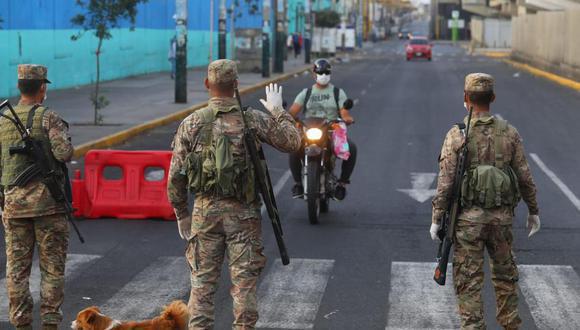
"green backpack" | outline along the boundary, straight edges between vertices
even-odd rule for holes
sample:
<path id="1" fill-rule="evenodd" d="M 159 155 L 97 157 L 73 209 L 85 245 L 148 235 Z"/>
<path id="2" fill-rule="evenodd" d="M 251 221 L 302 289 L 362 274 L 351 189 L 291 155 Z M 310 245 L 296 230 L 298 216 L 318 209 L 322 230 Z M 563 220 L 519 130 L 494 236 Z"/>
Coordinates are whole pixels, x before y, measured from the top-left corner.
<path id="1" fill-rule="evenodd" d="M 494 139 L 495 161 L 491 164 L 486 164 L 479 161 L 477 140 L 471 137 L 468 143 L 469 155 L 469 167 L 463 179 L 461 188 L 462 200 L 462 206 L 468 208 L 473 206 L 477 206 L 486 209 L 498 208 L 503 206 L 516 207 L 521 198 L 516 174 L 510 166 L 504 162 L 505 155 L 504 144 L 507 135 L 508 123 L 504 120 L 493 118 L 493 120 L 487 122 L 477 121 L 473 125 L 493 125 L 494 135 Z"/>
<path id="2" fill-rule="evenodd" d="M 213 124 L 217 117 L 215 111 L 209 107 L 198 111 L 201 118 L 201 128 L 196 137 L 194 145 L 186 160 L 186 174 L 188 178 L 188 187 L 191 192 L 213 195 L 223 198 L 235 198 L 242 202 L 249 203 L 254 202 L 257 198 L 255 187 L 255 175 L 246 151 L 243 155 L 235 155 L 232 139 L 225 134 L 214 135 Z M 201 150 L 196 151 L 198 145 L 201 145 Z"/>

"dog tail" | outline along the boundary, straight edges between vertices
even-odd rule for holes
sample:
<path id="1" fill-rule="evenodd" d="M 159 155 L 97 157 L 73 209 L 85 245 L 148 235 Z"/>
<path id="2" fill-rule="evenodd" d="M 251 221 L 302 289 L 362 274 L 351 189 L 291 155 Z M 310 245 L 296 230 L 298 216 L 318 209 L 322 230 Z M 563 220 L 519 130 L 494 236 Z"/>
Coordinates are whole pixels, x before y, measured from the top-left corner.
<path id="1" fill-rule="evenodd" d="M 183 301 L 177 300 L 166 306 L 161 316 L 166 319 L 174 320 L 176 325 L 176 329 L 183 330 L 188 329 L 189 316 L 187 306 Z"/>

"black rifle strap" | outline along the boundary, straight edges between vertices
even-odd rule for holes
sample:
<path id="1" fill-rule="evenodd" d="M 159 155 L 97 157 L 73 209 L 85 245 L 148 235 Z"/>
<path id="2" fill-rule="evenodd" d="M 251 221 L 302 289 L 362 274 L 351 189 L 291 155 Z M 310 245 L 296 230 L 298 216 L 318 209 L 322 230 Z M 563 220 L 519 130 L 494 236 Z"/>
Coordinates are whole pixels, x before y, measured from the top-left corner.
<path id="1" fill-rule="evenodd" d="M 338 87 L 334 86 L 333 92 L 335 101 L 337 108 L 337 112 L 340 112 L 341 106 L 340 108 L 339 102 L 340 94 L 340 90 Z M 304 109 L 303 111 L 304 115 L 307 111 L 307 105 L 312 93 L 312 87 L 311 87 L 307 89 L 306 90 L 306 95 L 303 104 Z"/>
<path id="2" fill-rule="evenodd" d="M 33 106 L 29 112 L 27 120 L 26 129 L 29 130 L 32 128 L 34 121 L 34 117 L 37 110 L 40 106 L 40 104 L 37 104 Z"/>

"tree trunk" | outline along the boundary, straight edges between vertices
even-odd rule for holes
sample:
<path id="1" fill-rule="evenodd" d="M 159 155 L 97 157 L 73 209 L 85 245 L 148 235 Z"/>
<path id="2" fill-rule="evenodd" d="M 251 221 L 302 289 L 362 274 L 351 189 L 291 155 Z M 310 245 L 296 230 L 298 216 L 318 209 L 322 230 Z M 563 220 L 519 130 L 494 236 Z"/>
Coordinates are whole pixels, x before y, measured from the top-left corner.
<path id="1" fill-rule="evenodd" d="M 100 107 L 99 100 L 100 78 L 100 54 L 103 41 L 102 37 L 99 41 L 98 47 L 96 53 L 96 80 L 94 100 L 93 102 L 94 108 L 94 125 L 99 125 L 99 111 Z"/>

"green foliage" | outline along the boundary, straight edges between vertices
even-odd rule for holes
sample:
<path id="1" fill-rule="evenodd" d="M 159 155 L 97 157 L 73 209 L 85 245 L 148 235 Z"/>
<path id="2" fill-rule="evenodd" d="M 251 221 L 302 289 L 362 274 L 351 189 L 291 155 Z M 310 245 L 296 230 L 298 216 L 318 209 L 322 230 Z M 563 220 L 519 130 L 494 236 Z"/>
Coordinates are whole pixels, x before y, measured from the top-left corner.
<path id="1" fill-rule="evenodd" d="M 76 4 L 85 11 L 85 13 L 76 15 L 71 19 L 71 23 L 83 29 L 78 34 L 71 36 L 71 40 L 77 40 L 82 36 L 83 32 L 90 31 L 94 31 L 94 35 L 100 40 L 106 40 L 112 38 L 112 36 L 109 29 L 118 28 L 125 19 L 129 21 L 133 30 L 137 13 L 137 5 L 141 3 L 145 3 L 149 0 L 76 0 Z"/>
<path id="2" fill-rule="evenodd" d="M 96 111 L 95 114 L 94 124 L 99 125 L 103 124 L 104 120 L 103 116 L 102 115 L 99 111 L 109 105 L 109 100 L 103 95 L 97 95 L 96 93 L 92 93 L 90 99 L 93 106 Z"/>
<path id="3" fill-rule="evenodd" d="M 315 23 L 317 27 L 321 27 L 332 28 L 337 26 L 341 21 L 340 15 L 335 11 L 331 10 L 326 10 L 322 11 L 319 11 L 315 13 Z"/>

